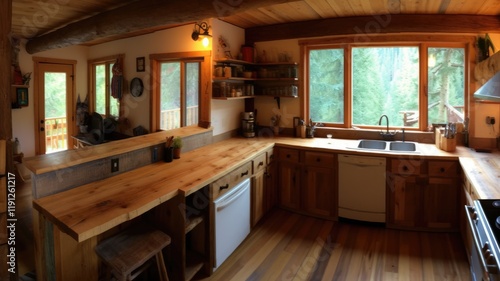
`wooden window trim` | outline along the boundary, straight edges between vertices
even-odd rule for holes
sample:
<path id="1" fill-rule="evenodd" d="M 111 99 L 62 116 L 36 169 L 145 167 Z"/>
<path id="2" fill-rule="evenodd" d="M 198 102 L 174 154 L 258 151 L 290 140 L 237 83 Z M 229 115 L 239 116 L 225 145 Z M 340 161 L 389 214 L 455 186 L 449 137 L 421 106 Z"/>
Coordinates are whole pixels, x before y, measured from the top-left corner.
<path id="1" fill-rule="evenodd" d="M 211 79 L 211 51 L 200 51 L 196 52 L 180 52 L 172 53 L 152 54 L 149 56 L 150 62 L 150 69 L 151 77 L 150 82 L 151 94 L 150 103 L 150 129 L 152 133 L 160 130 L 160 82 L 157 78 L 160 72 L 159 67 L 161 62 L 164 62 L 170 60 L 181 60 L 185 62 L 196 61 L 200 61 L 200 95 L 199 106 L 200 106 L 198 126 L 204 128 L 209 128 L 211 125 L 211 98 L 212 94 Z"/>
<path id="2" fill-rule="evenodd" d="M 118 54 L 116 55 L 112 55 L 104 57 L 93 59 L 87 61 L 88 69 L 88 80 L 89 102 L 89 109 L 95 112 L 96 108 L 96 104 L 95 79 L 95 71 L 94 66 L 97 64 L 105 64 L 116 61 L 120 57 L 123 63 L 125 56 L 124 54 Z M 105 106 L 105 111 L 104 115 L 108 115 L 110 108 L 109 99 L 107 99 Z M 106 65 L 106 73 L 110 73 L 109 72 L 108 66 Z M 81 97 L 82 100 L 85 100 L 85 97 Z M 107 90 L 109 88 L 107 84 Z M 120 108 L 121 106 L 121 100 L 120 102 Z"/>
<path id="3" fill-rule="evenodd" d="M 306 120 L 310 120 L 309 111 L 309 106 L 308 79 L 309 71 L 308 67 L 309 55 L 309 50 L 333 48 L 344 48 L 344 124 L 327 124 L 326 127 L 334 127 L 351 129 L 352 125 L 351 78 L 351 48 L 363 46 L 367 47 L 384 46 L 419 46 L 420 56 L 427 55 L 427 48 L 432 47 L 457 47 L 464 48 L 465 75 L 464 88 L 464 116 L 469 116 L 469 112 L 474 112 L 474 104 L 471 102 L 473 94 L 477 86 L 473 77 L 473 70 L 475 66 L 474 47 L 476 40 L 476 36 L 467 35 L 417 34 L 385 34 L 381 35 L 363 35 L 363 42 L 358 35 L 338 36 L 327 38 L 309 39 L 299 40 L 299 44 L 301 53 L 301 64 L 304 66 L 300 69 L 302 76 L 302 90 L 300 96 L 300 108 L 301 116 Z M 427 92 L 427 72 L 425 67 L 427 67 L 427 59 L 420 63 L 419 110 L 422 118 L 425 122 L 420 122 L 419 128 L 407 128 L 411 130 L 427 131 L 427 111 L 422 109 L 427 107 L 427 98 L 425 93 Z M 474 121 L 474 115 L 470 115 L 470 122 Z M 370 129 L 369 125 L 362 128 Z M 473 133 L 473 125 L 470 133 Z"/>

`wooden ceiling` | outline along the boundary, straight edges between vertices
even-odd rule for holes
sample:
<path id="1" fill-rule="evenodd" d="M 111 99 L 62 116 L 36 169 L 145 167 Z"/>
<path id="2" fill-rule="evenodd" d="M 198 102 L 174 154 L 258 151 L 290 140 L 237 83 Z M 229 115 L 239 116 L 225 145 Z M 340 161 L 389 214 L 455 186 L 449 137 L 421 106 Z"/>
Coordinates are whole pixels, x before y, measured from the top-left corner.
<path id="1" fill-rule="evenodd" d="M 482 15 L 495 16 L 500 15 L 500 0 L 344 0 L 275 0 L 269 1 L 219 0 L 205 1 L 210 4 L 209 9 L 214 9 L 215 16 L 227 22 L 243 28 L 253 28 L 272 25 L 306 21 L 387 14 L 398 15 L 422 14 L 427 15 Z M 195 9 L 199 7 L 208 8 L 204 0 L 80 0 L 48 0 L 44 1 L 22 0 L 12 0 L 12 34 L 17 37 L 29 39 L 37 38 L 47 34 L 55 33 L 55 31 L 70 24 L 94 17 L 107 15 L 112 10 L 117 11 L 121 7 L 131 6 L 144 3 L 156 3 L 164 1 L 170 2 L 168 7 L 184 7 L 175 14 L 174 19 L 171 13 L 165 17 L 165 24 L 154 22 L 154 26 L 130 28 L 130 21 L 125 33 L 102 36 L 97 40 L 92 38 L 75 41 L 75 44 L 85 44 L 90 45 L 125 37 L 135 36 L 149 32 L 199 20 L 204 18 L 196 19 L 196 15 L 208 15 Z M 113 13 L 113 21 L 129 21 L 130 16 L 118 17 Z M 148 18 L 148 12 L 137 10 L 138 17 Z M 235 9 L 231 7 L 231 3 L 240 5 Z M 183 18 L 185 9 L 189 15 Z M 192 10 L 190 14 L 186 7 Z M 239 8 L 246 5 L 245 9 Z"/>

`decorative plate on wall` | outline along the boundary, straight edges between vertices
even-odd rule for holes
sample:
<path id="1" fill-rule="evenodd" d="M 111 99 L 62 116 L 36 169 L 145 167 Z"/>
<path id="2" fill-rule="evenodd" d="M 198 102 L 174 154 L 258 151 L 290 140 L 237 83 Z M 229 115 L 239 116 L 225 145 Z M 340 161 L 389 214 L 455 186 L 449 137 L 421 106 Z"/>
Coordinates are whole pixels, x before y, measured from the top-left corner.
<path id="1" fill-rule="evenodd" d="M 141 96 L 144 88 L 143 83 L 141 79 L 137 77 L 136 77 L 132 79 L 130 83 L 130 92 L 132 96 L 137 97 Z"/>

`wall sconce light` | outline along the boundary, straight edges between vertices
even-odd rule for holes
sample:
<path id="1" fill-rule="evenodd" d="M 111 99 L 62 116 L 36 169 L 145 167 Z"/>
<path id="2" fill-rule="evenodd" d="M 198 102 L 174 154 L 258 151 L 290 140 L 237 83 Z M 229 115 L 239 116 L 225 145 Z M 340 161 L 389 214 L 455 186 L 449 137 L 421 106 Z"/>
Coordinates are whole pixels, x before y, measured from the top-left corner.
<path id="1" fill-rule="evenodd" d="M 208 38 L 211 37 L 212 37 L 209 33 L 209 27 L 207 23 L 205 22 L 203 22 L 199 24 L 197 23 L 195 23 L 192 35 L 192 39 L 195 41 L 197 41 L 200 39 L 198 38 L 203 38 L 202 41 L 203 46 L 208 46 L 209 42 Z"/>

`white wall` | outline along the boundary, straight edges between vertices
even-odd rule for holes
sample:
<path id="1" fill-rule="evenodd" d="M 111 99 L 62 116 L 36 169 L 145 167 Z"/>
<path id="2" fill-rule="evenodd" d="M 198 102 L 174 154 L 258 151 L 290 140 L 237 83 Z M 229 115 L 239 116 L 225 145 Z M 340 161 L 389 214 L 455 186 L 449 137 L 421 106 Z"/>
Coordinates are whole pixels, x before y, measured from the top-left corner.
<path id="1" fill-rule="evenodd" d="M 300 117 L 300 103 L 299 98 L 280 98 L 280 108 L 278 108 L 277 102 L 273 99 L 269 97 L 255 97 L 255 106 L 258 111 L 256 122 L 262 126 L 270 126 L 271 116 L 280 115 L 281 117 L 280 127 L 293 128 L 293 117 Z M 282 40 L 256 43 L 255 47 L 257 51 L 257 55 L 258 59 L 262 59 L 264 51 L 267 62 L 278 62 L 278 57 L 279 53 L 286 53 L 292 57 L 292 61 L 299 62 L 300 58 L 300 49 L 298 43 L 298 39 L 294 39 L 292 40 Z"/>
<path id="2" fill-rule="evenodd" d="M 240 128 L 241 124 L 240 113 L 244 111 L 244 100 L 232 100 L 228 101 L 222 100 L 212 100 L 211 117 L 214 136 Z M 231 54 L 236 59 L 244 42 L 244 30 L 240 28 L 216 19 L 213 19 L 211 24 L 213 33 L 212 46 L 213 44 L 213 55 L 214 59 L 220 59 L 224 58 L 224 50 L 219 45 L 219 37 L 222 36 L 230 46 Z"/>

